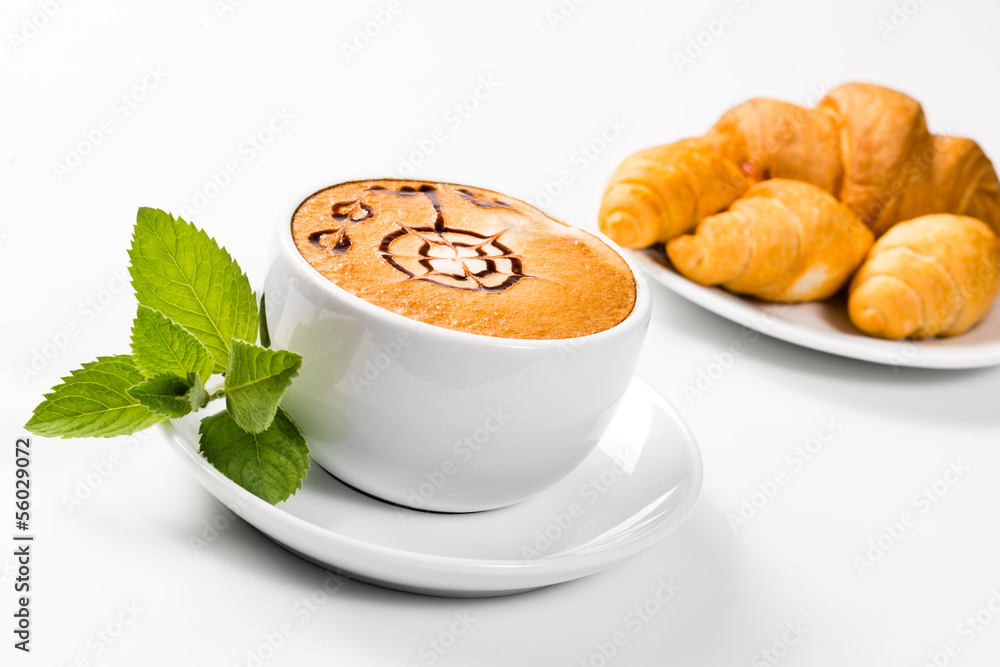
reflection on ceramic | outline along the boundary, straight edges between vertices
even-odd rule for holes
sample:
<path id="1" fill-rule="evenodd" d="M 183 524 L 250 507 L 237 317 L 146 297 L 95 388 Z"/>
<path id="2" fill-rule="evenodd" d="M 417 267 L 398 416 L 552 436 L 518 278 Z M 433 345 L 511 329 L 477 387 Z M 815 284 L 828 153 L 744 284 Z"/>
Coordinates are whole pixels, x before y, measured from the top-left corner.
<path id="1" fill-rule="evenodd" d="M 619 251 L 636 275 L 636 304 L 631 314 L 618 325 L 595 334 L 564 340 L 517 340 L 471 334 L 428 325 L 375 306 L 330 282 L 311 266 L 296 249 L 290 231 L 293 206 L 278 221 L 276 249 L 264 286 L 267 321 L 273 346 L 302 354 L 302 369 L 283 399 L 283 407 L 302 430 L 318 463 L 354 487 L 392 502 L 422 509 L 458 512 L 491 509 L 521 501 L 554 484 L 584 460 L 598 443 L 633 376 L 650 316 L 651 302 L 648 284 L 626 253 Z"/>
<path id="2" fill-rule="evenodd" d="M 849 319 L 845 300 L 840 296 L 827 301 L 796 304 L 776 304 L 738 296 L 718 287 L 704 287 L 679 274 L 662 252 L 652 250 L 630 251 L 650 277 L 693 303 L 741 325 L 773 337 L 805 347 L 833 354 L 887 365 L 947 369 L 974 368 L 1000 365 L 1000 302 L 995 303 L 988 316 L 971 330 L 959 336 L 921 341 L 891 341 L 869 337 L 855 328 Z"/>
<path id="3" fill-rule="evenodd" d="M 351 489 L 314 464 L 302 489 L 288 501 L 272 506 L 244 491 L 208 464 L 197 450 L 197 428 L 202 414 L 193 414 L 163 426 L 168 439 L 203 485 L 224 504 L 269 537 L 299 555 L 333 571 L 390 588 L 436 595 L 462 597 L 505 595 L 567 581 L 601 571 L 655 544 L 676 528 L 691 511 L 702 484 L 701 458 L 693 436 L 671 405 L 646 383 L 636 378 L 630 386 L 619 409 L 596 449 L 571 473 L 555 485 L 525 501 L 501 509 L 467 514 L 448 514 L 417 511 L 385 503 Z"/>

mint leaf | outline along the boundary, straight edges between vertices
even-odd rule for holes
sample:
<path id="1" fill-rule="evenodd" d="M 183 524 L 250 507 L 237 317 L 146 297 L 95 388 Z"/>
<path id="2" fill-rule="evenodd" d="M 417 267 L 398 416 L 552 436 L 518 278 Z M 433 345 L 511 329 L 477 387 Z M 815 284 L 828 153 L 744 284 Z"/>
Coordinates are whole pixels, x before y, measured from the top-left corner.
<path id="1" fill-rule="evenodd" d="M 200 451 L 216 469 L 248 491 L 272 504 L 285 500 L 299 489 L 309 469 L 308 447 L 298 429 L 282 410 L 278 409 L 270 426 L 256 435 L 241 428 L 228 411 L 223 411 L 202 420 L 199 429 Z"/>
<path id="2" fill-rule="evenodd" d="M 185 379 L 173 373 L 162 373 L 146 379 L 128 390 L 128 394 L 135 400 L 152 411 L 169 418 L 178 418 L 202 407 L 207 403 L 207 395 L 200 377 L 196 372 L 190 371 Z"/>
<path id="3" fill-rule="evenodd" d="M 271 350 L 234 339 L 230 352 L 224 387 L 228 409 L 235 421 L 244 429 L 252 433 L 259 433 L 269 426 L 276 412 L 280 400 L 301 366 L 301 355 L 283 350 Z"/>
<path id="4" fill-rule="evenodd" d="M 193 371 L 199 375 L 202 382 L 207 382 L 211 375 L 214 367 L 214 360 L 208 349 L 188 331 L 159 312 L 140 304 L 133 324 L 131 342 L 132 356 L 138 368 L 147 375 L 170 373 L 183 377 L 187 376 L 188 372 Z"/>
<path id="5" fill-rule="evenodd" d="M 256 300 L 247 278 L 231 256 L 203 231 L 183 220 L 158 209 L 140 208 L 129 253 L 132 282 L 139 303 L 161 313 L 186 329 L 207 347 L 213 358 L 215 372 L 222 372 L 226 367 L 231 340 L 256 341 L 258 316 Z"/>
<path id="6" fill-rule="evenodd" d="M 161 420 L 161 416 L 155 414 L 128 395 L 128 390 L 145 379 L 129 355 L 117 355 L 98 358 L 74 371 L 52 390 L 35 409 L 25 428 L 36 435 L 58 437 L 110 437 L 130 434 L 143 429 Z"/>

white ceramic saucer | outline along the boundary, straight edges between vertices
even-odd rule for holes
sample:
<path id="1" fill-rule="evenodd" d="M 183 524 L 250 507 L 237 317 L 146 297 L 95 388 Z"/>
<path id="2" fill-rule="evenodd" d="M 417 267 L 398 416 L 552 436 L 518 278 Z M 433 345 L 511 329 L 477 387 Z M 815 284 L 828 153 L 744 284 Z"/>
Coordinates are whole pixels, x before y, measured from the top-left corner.
<path id="1" fill-rule="evenodd" d="M 341 574 L 394 589 L 443 596 L 474 597 L 512 594 L 574 579 L 601 571 L 653 545 L 675 529 L 689 514 L 701 489 L 702 461 L 693 436 L 673 407 L 644 381 L 635 378 L 599 447 L 571 474 L 545 492 L 508 508 L 469 514 L 442 514 L 409 510 L 378 501 L 347 487 L 314 463 L 301 491 L 276 507 L 252 496 L 219 473 L 198 453 L 197 428 L 204 411 L 162 426 L 167 438 L 208 491 L 261 532 L 300 556 Z"/>
<path id="2" fill-rule="evenodd" d="M 648 276 L 690 301 L 725 318 L 761 333 L 805 347 L 837 355 L 886 365 L 941 369 L 979 368 L 1000 365 L 1000 299 L 995 303 L 985 318 L 969 331 L 959 336 L 918 341 L 896 341 L 876 339 L 862 333 L 850 322 L 845 301 L 841 296 L 826 301 L 792 304 L 775 304 L 742 297 L 718 287 L 704 287 L 679 274 L 662 252 L 654 250 L 630 251 Z"/>

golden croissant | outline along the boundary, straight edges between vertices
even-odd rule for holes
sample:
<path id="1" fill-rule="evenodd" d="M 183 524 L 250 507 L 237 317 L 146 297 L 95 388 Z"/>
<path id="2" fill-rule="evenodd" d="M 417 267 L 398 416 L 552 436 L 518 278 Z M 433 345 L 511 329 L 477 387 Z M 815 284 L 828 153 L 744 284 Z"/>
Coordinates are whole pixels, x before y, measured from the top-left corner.
<path id="1" fill-rule="evenodd" d="M 925 179 L 920 182 L 919 186 L 906 189 L 899 218 L 905 220 L 931 213 L 942 212 L 966 215 L 985 221 L 1000 235 L 1000 182 L 991 162 L 976 142 L 967 138 L 938 135 L 932 135 L 932 161 Z"/>
<path id="2" fill-rule="evenodd" d="M 1000 239 L 985 223 L 973 217 L 939 214 L 920 217 L 897 224 L 878 240 L 871 249 L 868 257 L 851 282 L 848 308 L 851 321 L 862 331 L 870 335 L 891 339 L 949 336 L 963 333 L 983 318 L 1000 291 Z"/>
<path id="3" fill-rule="evenodd" d="M 952 213 L 979 217 L 1000 234 L 1000 184 L 992 164 L 973 140 L 930 135 L 920 103 L 901 93 L 873 84 L 850 83 L 834 89 L 813 109 L 768 99 L 754 99 L 727 111 L 705 136 L 641 151 L 625 160 L 613 176 L 606 190 L 599 215 L 600 229 L 625 247 L 646 247 L 688 232 L 703 218 L 724 209 L 754 182 L 783 177 L 810 183 L 836 196 L 879 236 L 901 220 L 933 213 Z"/>
<path id="4" fill-rule="evenodd" d="M 838 198 L 851 209 L 879 236 L 900 219 L 899 210 L 902 199 L 909 189 L 923 187 L 933 161 L 931 138 L 921 106 L 917 101 L 899 92 L 871 84 L 850 83 L 836 88 L 820 101 L 816 110 L 833 118 L 839 136 L 844 174 Z"/>
<path id="5" fill-rule="evenodd" d="M 704 141 L 726 159 L 736 164 L 755 181 L 777 178 L 800 180 L 816 185 L 834 195 L 838 193 L 843 175 L 837 126 L 831 116 L 790 103 L 767 99 L 754 99 L 728 110 L 706 135 Z"/>
<path id="6" fill-rule="evenodd" d="M 750 181 L 737 167 L 699 140 L 694 139 L 646 149 L 631 155 L 619 166 L 604 195 L 600 211 L 600 226 L 602 231 L 623 246 L 637 248 L 663 242 L 691 230 L 697 222 L 706 216 L 724 209 L 750 186 Z"/>
<path id="7" fill-rule="evenodd" d="M 841 288 L 862 261 L 873 242 L 873 234 L 850 210 L 821 188 L 801 181 L 773 179 L 754 185 L 725 212 L 708 217 L 701 221 L 693 235 L 680 236 L 668 242 L 666 249 L 674 268 L 687 277 L 703 285 L 721 285 L 729 290 L 773 301 L 798 302 L 827 298 Z"/>

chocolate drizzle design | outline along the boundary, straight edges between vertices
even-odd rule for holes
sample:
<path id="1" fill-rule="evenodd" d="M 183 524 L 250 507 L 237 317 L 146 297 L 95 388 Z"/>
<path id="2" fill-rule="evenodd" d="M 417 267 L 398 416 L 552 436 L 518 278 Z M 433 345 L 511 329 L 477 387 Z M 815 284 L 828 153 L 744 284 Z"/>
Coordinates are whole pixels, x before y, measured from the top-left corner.
<path id="1" fill-rule="evenodd" d="M 383 237 L 379 247 L 380 254 L 387 263 L 411 280 L 420 280 L 455 289 L 488 292 L 502 292 L 524 278 L 531 277 L 523 272 L 522 258 L 499 240 L 503 232 L 492 235 L 447 227 L 437 188 L 424 183 L 418 187 L 404 186 L 394 190 L 381 186 L 372 186 L 367 192 L 406 198 L 425 196 L 437 214 L 433 226 L 410 226 L 395 222 L 400 228 Z M 352 245 L 346 231 L 348 226 L 374 218 L 373 208 L 358 200 L 333 204 L 333 218 L 342 223 L 338 228 L 313 233 L 309 237 L 310 242 L 338 254 L 346 252 Z M 517 212 L 511 205 L 497 199 L 484 200 L 468 189 L 457 189 L 457 193 L 464 199 L 481 208 L 501 207 Z"/>
<path id="2" fill-rule="evenodd" d="M 350 225 L 366 221 L 374 217 L 374 212 L 372 208 L 359 200 L 337 202 L 331 206 L 333 219 L 341 224 L 335 228 L 313 232 L 307 239 L 315 246 L 326 249 L 335 254 L 341 254 L 347 251 L 351 246 L 351 241 L 347 233 L 347 229 Z"/>

